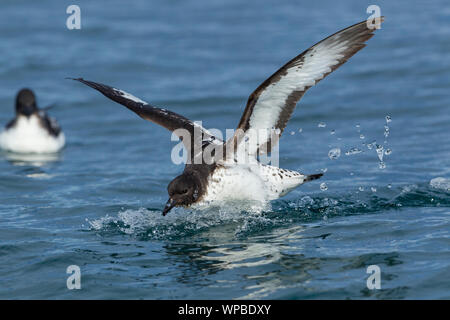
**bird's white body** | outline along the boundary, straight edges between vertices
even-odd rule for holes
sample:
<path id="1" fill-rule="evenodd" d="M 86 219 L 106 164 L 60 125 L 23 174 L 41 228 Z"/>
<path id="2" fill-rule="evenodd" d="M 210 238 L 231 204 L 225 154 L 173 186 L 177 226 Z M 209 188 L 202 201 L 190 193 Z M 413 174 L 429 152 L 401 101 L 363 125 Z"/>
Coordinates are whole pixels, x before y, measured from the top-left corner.
<path id="1" fill-rule="evenodd" d="M 64 133 L 60 132 L 58 136 L 52 136 L 46 129 L 42 127 L 40 118 L 36 115 L 32 115 L 28 118 L 21 115 L 17 117 L 16 122 L 12 127 L 4 129 L 0 134 L 0 148 L 9 151 L 19 153 L 54 153 L 60 151 L 63 147 L 65 143 L 65 138 Z"/>
<path id="2" fill-rule="evenodd" d="M 306 176 L 298 172 L 278 168 L 273 166 L 265 165 L 255 161 L 253 164 L 241 164 L 225 165 L 217 168 L 209 178 L 206 192 L 202 198 L 202 202 L 249 200 L 264 202 L 277 199 L 285 195 L 305 181 Z"/>

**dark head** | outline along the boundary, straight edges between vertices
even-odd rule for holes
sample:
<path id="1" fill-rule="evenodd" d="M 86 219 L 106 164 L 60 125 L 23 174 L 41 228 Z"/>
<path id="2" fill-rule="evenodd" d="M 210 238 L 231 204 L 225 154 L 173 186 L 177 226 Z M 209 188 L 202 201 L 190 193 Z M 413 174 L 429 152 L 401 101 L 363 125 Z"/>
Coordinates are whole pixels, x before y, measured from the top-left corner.
<path id="1" fill-rule="evenodd" d="M 198 200 L 200 189 L 200 182 L 198 178 L 192 174 L 188 174 L 184 173 L 173 180 L 169 183 L 168 187 L 169 199 L 166 204 L 163 211 L 164 217 L 174 206 L 187 206 L 193 203 Z"/>
<path id="2" fill-rule="evenodd" d="M 23 115 L 27 117 L 31 116 L 34 113 L 38 111 L 38 110 L 34 93 L 29 89 L 23 89 L 18 92 L 16 99 L 16 114 L 19 115 Z"/>

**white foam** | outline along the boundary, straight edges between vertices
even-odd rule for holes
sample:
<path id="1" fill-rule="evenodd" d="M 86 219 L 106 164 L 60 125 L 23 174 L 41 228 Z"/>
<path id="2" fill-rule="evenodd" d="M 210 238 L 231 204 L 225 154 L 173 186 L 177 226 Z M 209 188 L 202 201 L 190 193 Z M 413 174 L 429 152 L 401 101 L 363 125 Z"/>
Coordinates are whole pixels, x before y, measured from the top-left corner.
<path id="1" fill-rule="evenodd" d="M 190 209 L 178 207 L 173 209 L 168 215 L 162 217 L 162 212 L 158 210 L 149 210 L 144 208 L 136 209 L 129 209 L 119 212 L 114 216 L 107 215 L 98 219 L 90 220 L 86 220 L 89 224 L 91 230 L 98 231 L 106 231 L 111 228 L 132 236 L 144 236 L 158 239 L 176 236 L 182 236 L 187 233 L 215 226 L 219 226 L 227 222 L 240 223 L 236 227 L 235 234 L 245 232 L 248 221 L 252 221 L 256 223 L 271 223 L 270 219 L 264 217 L 263 213 L 257 207 L 253 212 L 250 204 L 243 202 L 231 202 L 218 205 L 212 204 L 208 207 L 194 209 Z M 242 214 L 243 210 L 247 214 Z M 266 209 L 271 210 L 270 206 Z"/>
<path id="2" fill-rule="evenodd" d="M 438 178 L 433 178 L 430 182 L 430 186 L 437 189 L 441 189 L 446 191 L 450 191 L 450 179 L 441 177 L 436 177 Z"/>

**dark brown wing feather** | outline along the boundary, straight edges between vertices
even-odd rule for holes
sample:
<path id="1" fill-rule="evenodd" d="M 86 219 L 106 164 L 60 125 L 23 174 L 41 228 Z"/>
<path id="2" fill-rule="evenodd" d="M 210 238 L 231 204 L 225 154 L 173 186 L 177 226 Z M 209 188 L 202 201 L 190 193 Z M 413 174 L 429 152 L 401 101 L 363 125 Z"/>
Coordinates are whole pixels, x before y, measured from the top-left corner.
<path id="1" fill-rule="evenodd" d="M 110 99 L 118 103 L 123 105 L 144 119 L 158 124 L 171 131 L 176 133 L 183 142 L 190 156 L 187 163 L 194 163 L 193 158 L 201 152 L 205 145 L 217 139 L 199 125 L 195 124 L 190 120 L 174 112 L 164 109 L 152 106 L 145 102 L 121 90 L 99 83 L 78 78 L 79 79 L 73 79 L 97 90 Z M 189 133 L 189 139 L 185 139 L 185 133 Z M 177 129 L 184 129 L 184 132 L 179 130 Z"/>

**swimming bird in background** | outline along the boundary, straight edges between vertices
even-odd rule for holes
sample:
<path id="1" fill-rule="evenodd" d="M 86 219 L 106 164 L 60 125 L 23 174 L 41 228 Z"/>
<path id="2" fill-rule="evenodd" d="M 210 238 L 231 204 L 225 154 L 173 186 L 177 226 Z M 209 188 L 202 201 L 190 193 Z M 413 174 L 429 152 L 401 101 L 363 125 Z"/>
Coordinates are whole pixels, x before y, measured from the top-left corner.
<path id="1" fill-rule="evenodd" d="M 17 95 L 15 108 L 16 112 L 15 118 L 11 120 L 0 134 L 0 148 L 9 151 L 17 153 L 55 153 L 61 150 L 65 143 L 65 136 L 55 119 L 49 117 L 44 109 L 38 109 L 34 92 L 26 88 L 19 91 Z"/>
<path id="2" fill-rule="evenodd" d="M 247 104 L 234 136 L 226 141 L 222 141 L 198 124 L 178 114 L 165 109 L 155 107 L 140 99 L 124 91 L 102 84 L 86 80 L 82 78 L 74 79 L 97 90 L 110 99 L 123 105 L 144 119 L 151 121 L 164 127 L 178 135 L 187 151 L 188 157 L 183 173 L 171 181 L 168 186 L 169 199 L 163 210 L 164 216 L 175 206 L 194 207 L 198 204 L 210 203 L 214 201 L 241 200 L 255 200 L 265 202 L 279 198 L 305 182 L 320 178 L 322 173 L 309 175 L 264 164 L 258 161 L 258 156 L 262 151 L 268 153 L 281 135 L 298 102 L 307 90 L 340 66 L 365 46 L 365 42 L 373 36 L 374 29 L 368 27 L 365 20 L 340 31 L 319 42 L 288 62 L 266 80 L 249 96 Z M 205 151 L 211 145 L 216 152 L 211 152 L 210 161 L 204 161 Z M 255 132 L 263 133 L 255 139 Z M 189 133 L 186 139 L 185 131 Z"/>

